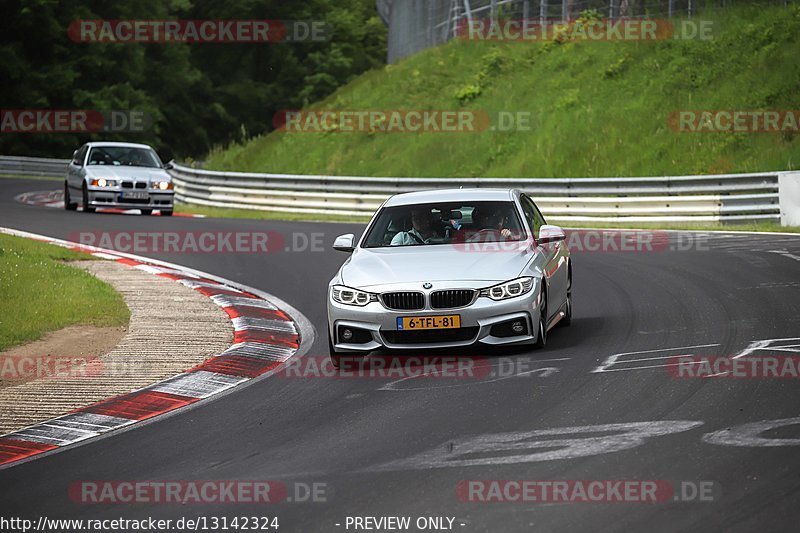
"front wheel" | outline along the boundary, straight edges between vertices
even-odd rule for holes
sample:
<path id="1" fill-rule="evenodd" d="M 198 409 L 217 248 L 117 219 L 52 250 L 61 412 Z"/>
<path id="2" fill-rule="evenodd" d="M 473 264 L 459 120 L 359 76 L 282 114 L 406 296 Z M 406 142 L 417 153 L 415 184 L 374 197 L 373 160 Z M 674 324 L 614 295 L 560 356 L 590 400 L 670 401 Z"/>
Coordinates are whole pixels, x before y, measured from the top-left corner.
<path id="1" fill-rule="evenodd" d="M 82 189 L 82 204 L 83 212 L 88 213 L 95 213 L 95 208 L 89 205 L 89 201 L 88 190 L 86 183 L 84 183 Z"/>
<path id="2" fill-rule="evenodd" d="M 148 216 L 151 215 L 152 211 L 152 209 L 141 209 L 140 211 L 142 215 Z"/>
<path id="3" fill-rule="evenodd" d="M 535 345 L 538 348 L 543 348 L 546 346 L 547 338 L 547 302 L 546 293 L 543 289 L 541 293 L 540 315 L 538 323 L 537 339 Z"/>
<path id="4" fill-rule="evenodd" d="M 342 363 L 343 355 L 335 351 L 334 345 L 329 331 L 328 333 L 329 357 L 334 368 L 339 369 Z"/>
<path id="5" fill-rule="evenodd" d="M 329 352 L 329 358 L 334 368 L 338 371 L 344 364 L 346 369 L 352 369 L 353 365 L 364 359 L 367 353 L 349 352 L 342 353 L 336 351 L 329 332 L 328 336 Z"/>
<path id="6" fill-rule="evenodd" d="M 173 215 L 173 211 L 171 210 L 161 210 L 160 212 L 161 216 L 168 216 L 168 217 Z"/>
<path id="7" fill-rule="evenodd" d="M 64 189 L 64 209 L 69 211 L 73 211 L 77 209 L 77 203 L 72 203 L 69 190 L 69 186 L 67 182 L 65 182 Z"/>
<path id="8" fill-rule="evenodd" d="M 560 320 L 559 325 L 565 327 L 571 325 L 572 311 L 572 304 L 571 281 L 571 277 L 568 282 L 566 302 L 565 306 L 564 315 L 562 319 Z"/>

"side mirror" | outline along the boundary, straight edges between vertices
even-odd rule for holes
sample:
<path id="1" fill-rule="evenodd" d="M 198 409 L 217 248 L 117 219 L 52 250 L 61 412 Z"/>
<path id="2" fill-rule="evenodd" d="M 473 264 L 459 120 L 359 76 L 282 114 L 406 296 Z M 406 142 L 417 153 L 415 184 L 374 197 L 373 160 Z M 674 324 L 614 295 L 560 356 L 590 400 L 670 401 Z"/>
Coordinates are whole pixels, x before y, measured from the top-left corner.
<path id="1" fill-rule="evenodd" d="M 354 234 L 346 234 L 340 236 L 336 238 L 333 244 L 333 248 L 336 250 L 351 253 L 354 249 L 354 242 L 355 238 Z"/>
<path id="2" fill-rule="evenodd" d="M 561 227 L 553 225 L 542 225 L 539 231 L 539 235 L 537 239 L 538 245 L 546 244 L 565 240 L 566 236 L 564 231 Z"/>
<path id="3" fill-rule="evenodd" d="M 164 164 L 163 167 L 166 170 L 170 170 L 174 168 L 174 164 L 173 161 L 171 161 L 169 162 Z"/>
<path id="4" fill-rule="evenodd" d="M 82 162 L 77 160 L 77 157 L 79 150 L 75 150 L 73 153 L 72 158 L 72 164 L 79 166 L 81 166 Z"/>

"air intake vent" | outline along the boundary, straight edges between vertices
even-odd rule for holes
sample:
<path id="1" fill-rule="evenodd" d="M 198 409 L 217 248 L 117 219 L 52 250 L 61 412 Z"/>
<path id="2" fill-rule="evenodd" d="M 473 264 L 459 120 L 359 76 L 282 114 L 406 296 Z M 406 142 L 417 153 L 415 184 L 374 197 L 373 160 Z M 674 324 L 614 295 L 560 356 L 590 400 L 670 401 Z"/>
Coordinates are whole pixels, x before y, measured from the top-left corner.
<path id="1" fill-rule="evenodd" d="M 457 289 L 453 290 L 442 290 L 433 292 L 430 297 L 431 303 L 431 307 L 435 309 L 440 309 L 464 307 L 472 303 L 476 291 L 468 289 Z"/>
<path id="2" fill-rule="evenodd" d="M 382 334 L 386 341 L 392 344 L 429 344 L 453 342 L 463 342 L 471 340 L 477 336 L 479 327 L 463 327 L 461 328 L 434 330 L 406 331 L 393 331 L 395 330 L 382 331 Z"/>
<path id="3" fill-rule="evenodd" d="M 391 292 L 382 294 L 381 297 L 383 303 L 387 308 L 397 310 L 419 310 L 424 308 L 424 295 L 420 292 Z"/>

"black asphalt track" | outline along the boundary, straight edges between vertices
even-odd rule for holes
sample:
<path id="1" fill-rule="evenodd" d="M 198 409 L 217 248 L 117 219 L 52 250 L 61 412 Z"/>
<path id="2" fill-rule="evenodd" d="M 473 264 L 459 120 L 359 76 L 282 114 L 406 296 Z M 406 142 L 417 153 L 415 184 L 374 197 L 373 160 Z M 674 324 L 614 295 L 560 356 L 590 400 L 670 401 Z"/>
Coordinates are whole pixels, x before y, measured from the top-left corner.
<path id="1" fill-rule="evenodd" d="M 0 516 L 83 519 L 278 516 L 280 531 L 346 531 L 347 517 L 384 516 L 452 517 L 457 531 L 792 531 L 800 521 L 800 418 L 769 426 L 772 421 L 800 417 L 800 381 L 793 379 L 676 378 L 664 367 L 665 357 L 690 353 L 731 357 L 764 340 L 753 356 L 798 355 L 800 332 L 800 236 L 670 233 L 668 247 L 655 251 L 575 251 L 574 256 L 574 315 L 571 327 L 552 330 L 545 350 L 471 351 L 496 365 L 516 366 L 519 376 L 502 379 L 413 379 L 391 384 L 391 379 L 269 378 L 201 406 L 133 429 L 0 471 Z M 346 256 L 329 248 L 335 236 L 364 229 L 352 224 L 149 217 L 71 212 L 14 202 L 18 193 L 59 188 L 56 181 L 1 179 L 0 184 L 0 225 L 66 239 L 87 231 L 275 232 L 285 245 L 272 253 L 141 253 L 208 272 L 270 292 L 293 305 L 312 322 L 318 334 L 306 358 L 327 354 L 325 306 L 326 285 Z M 295 484 L 325 483 L 325 501 L 271 504 L 78 504 L 69 498 L 68 487 L 83 480 L 277 480 L 295 491 Z M 714 483 L 713 501 L 638 503 L 486 503 L 461 501 L 456 488 L 467 480 L 655 480 Z M 760 439 L 743 436 L 743 424 L 765 423 Z M 633 430 L 665 433 L 640 439 L 612 437 Z M 641 423 L 588 433 L 584 426 Z M 537 435 L 530 432 L 569 427 L 568 435 Z M 548 446 L 534 441 L 561 439 Z"/>

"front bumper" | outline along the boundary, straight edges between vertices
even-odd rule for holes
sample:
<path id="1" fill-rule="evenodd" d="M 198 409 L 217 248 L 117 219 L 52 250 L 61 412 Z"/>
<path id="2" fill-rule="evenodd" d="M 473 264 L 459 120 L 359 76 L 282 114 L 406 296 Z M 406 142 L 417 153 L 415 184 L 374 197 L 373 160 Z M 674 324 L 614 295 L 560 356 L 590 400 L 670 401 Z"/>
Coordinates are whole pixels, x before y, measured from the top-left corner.
<path id="1" fill-rule="evenodd" d="M 138 192 L 147 192 L 147 199 L 140 199 L 132 200 L 124 198 L 123 194 L 131 191 L 118 188 L 88 188 L 89 205 L 97 208 L 110 207 L 108 208 L 172 210 L 174 205 L 174 191 L 166 191 L 149 189 L 136 191 Z"/>
<path id="2" fill-rule="evenodd" d="M 366 352 L 382 348 L 397 349 L 424 349 L 468 346 L 477 343 L 492 345 L 529 344 L 535 343 L 539 313 L 539 286 L 537 282 L 531 291 L 524 295 L 497 302 L 486 297 L 479 297 L 470 306 L 454 309 L 427 309 L 416 311 L 399 311 L 387 309 L 381 302 L 374 302 L 362 307 L 344 305 L 332 301 L 328 292 L 328 326 L 332 341 L 337 352 Z M 456 340 L 451 333 L 444 333 L 441 340 L 429 342 L 397 342 L 397 317 L 460 314 L 462 334 Z M 492 326 L 516 319 L 525 320 L 528 330 L 522 335 L 498 337 L 491 334 Z M 347 343 L 337 337 L 339 325 L 368 331 L 372 338 L 369 342 Z M 434 336 L 436 331 L 450 332 L 454 330 L 427 330 L 434 332 L 427 335 Z"/>

